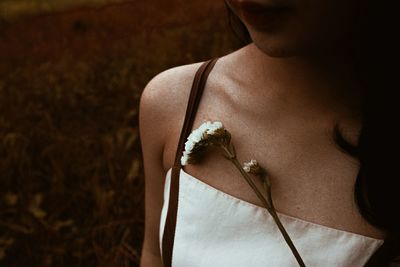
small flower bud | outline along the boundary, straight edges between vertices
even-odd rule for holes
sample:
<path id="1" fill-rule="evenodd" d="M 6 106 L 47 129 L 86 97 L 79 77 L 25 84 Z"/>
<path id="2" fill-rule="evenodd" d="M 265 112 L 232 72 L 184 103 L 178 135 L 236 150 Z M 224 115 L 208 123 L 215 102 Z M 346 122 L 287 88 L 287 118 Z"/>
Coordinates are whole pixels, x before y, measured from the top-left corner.
<path id="1" fill-rule="evenodd" d="M 257 175 L 259 175 L 265 173 L 264 171 L 259 165 L 256 160 L 253 159 L 249 162 L 245 162 L 243 168 L 247 173 L 251 173 Z"/>

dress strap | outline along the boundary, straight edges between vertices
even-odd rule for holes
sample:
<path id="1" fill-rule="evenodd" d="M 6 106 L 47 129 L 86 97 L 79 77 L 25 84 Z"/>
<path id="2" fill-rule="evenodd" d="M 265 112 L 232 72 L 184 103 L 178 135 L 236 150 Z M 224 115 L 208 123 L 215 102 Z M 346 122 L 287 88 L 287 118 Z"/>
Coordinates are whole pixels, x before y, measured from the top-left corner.
<path id="1" fill-rule="evenodd" d="M 182 155 L 185 142 L 192 129 L 194 120 L 200 101 L 208 76 L 215 64 L 218 58 L 213 58 L 203 63 L 196 72 L 193 82 L 188 102 L 183 126 L 181 132 L 175 157 L 174 165 L 172 169 L 171 176 L 169 200 L 168 210 L 163 234 L 162 245 L 162 258 L 164 267 L 171 267 L 172 263 L 172 254 L 173 250 L 178 206 L 179 182 L 180 171 L 182 166 L 181 165 L 180 159 Z"/>

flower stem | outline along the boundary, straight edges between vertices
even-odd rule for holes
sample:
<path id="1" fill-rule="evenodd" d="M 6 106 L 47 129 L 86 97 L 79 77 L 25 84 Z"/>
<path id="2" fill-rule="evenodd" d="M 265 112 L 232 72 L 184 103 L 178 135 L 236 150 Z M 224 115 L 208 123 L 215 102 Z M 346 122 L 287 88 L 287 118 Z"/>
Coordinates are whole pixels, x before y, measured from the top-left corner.
<path id="1" fill-rule="evenodd" d="M 270 188 L 268 185 L 267 196 L 269 201 L 266 200 L 252 180 L 249 176 L 243 169 L 236 157 L 235 151 L 232 143 L 230 143 L 230 147 L 232 151 L 227 147 L 221 146 L 225 152 L 227 157 L 236 167 L 240 172 L 248 183 L 252 188 L 260 200 L 264 205 L 273 218 L 285 240 L 292 252 L 296 259 L 300 267 L 306 267 L 301 257 L 281 222 L 280 221 L 273 204 L 271 194 Z"/>
<path id="2" fill-rule="evenodd" d="M 267 202 L 262 194 L 261 194 L 256 186 L 252 180 L 244 170 L 238 161 L 235 155 L 229 151 L 226 147 L 222 146 L 227 155 L 229 160 L 234 164 L 241 173 L 248 183 L 252 188 L 254 190 L 258 197 L 269 210 L 270 206 Z"/>
<path id="3" fill-rule="evenodd" d="M 305 267 L 305 265 L 299 253 L 292 242 L 289 236 L 278 217 L 277 213 L 276 213 L 275 209 L 271 209 L 272 213 L 271 214 L 274 220 L 282 234 L 287 243 L 296 259 L 299 265 L 300 266 Z"/>

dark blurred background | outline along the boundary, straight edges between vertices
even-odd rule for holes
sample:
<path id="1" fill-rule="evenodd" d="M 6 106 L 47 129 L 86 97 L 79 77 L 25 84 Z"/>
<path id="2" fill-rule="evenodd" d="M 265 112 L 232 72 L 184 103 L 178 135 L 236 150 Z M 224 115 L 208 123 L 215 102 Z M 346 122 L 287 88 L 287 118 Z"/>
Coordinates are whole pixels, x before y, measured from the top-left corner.
<path id="1" fill-rule="evenodd" d="M 230 28 L 223 0 L 148 0 L 144 1 L 90 0 L 0 0 L 0 266 L 139 266 L 144 224 L 144 186 L 138 125 L 138 105 L 141 93 L 147 82 L 158 73 L 174 66 L 207 60 L 212 57 L 225 55 L 239 48 L 239 43 Z"/>

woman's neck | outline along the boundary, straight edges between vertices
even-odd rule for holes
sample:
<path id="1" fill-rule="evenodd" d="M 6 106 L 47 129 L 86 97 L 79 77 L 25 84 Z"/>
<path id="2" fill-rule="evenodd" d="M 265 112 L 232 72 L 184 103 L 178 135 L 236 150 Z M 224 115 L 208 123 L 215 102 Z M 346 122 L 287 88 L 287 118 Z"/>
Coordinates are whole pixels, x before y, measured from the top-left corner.
<path id="1" fill-rule="evenodd" d="M 289 103 L 294 106 L 309 106 L 313 108 L 318 108 L 339 110 L 348 109 L 358 111 L 361 99 L 360 95 L 361 89 L 355 78 L 354 63 L 342 54 L 338 53 L 292 57 L 282 58 L 274 58 L 267 55 L 253 43 L 243 48 L 244 57 L 246 70 L 240 70 L 247 73 L 241 77 L 249 77 L 247 81 L 249 86 L 255 90 L 265 90 L 265 84 L 269 87 L 277 101 L 282 100 L 285 105 Z"/>

